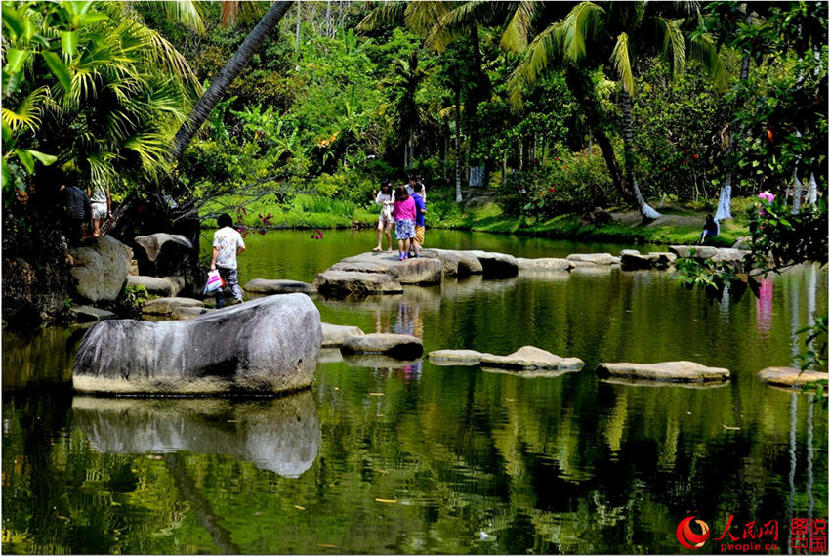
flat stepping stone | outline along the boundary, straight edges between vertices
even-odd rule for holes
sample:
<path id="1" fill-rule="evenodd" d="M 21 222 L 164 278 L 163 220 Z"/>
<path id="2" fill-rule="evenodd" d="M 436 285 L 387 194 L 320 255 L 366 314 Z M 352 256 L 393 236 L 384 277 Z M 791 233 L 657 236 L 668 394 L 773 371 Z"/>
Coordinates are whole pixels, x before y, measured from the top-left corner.
<path id="1" fill-rule="evenodd" d="M 295 292 L 310 294 L 315 292 L 314 287 L 309 283 L 294 280 L 284 279 L 276 279 L 254 278 L 246 283 L 243 288 L 246 292 L 269 295 L 276 294 L 297 293 Z"/>
<path id="2" fill-rule="evenodd" d="M 364 296 L 372 294 L 399 294 L 403 292 L 403 288 L 398 280 L 384 273 L 351 272 L 328 270 L 317 275 L 314 280 L 313 285 L 322 296 L 334 298 L 344 298 L 352 296 Z"/>
<path id="3" fill-rule="evenodd" d="M 95 322 L 103 320 L 116 319 L 118 318 L 113 312 L 87 305 L 80 306 L 74 306 L 70 307 L 70 311 L 74 317 L 76 321 L 84 323 L 87 322 Z"/>
<path id="4" fill-rule="evenodd" d="M 535 258 L 531 259 L 525 258 L 517 258 L 520 273 L 566 273 L 570 271 L 573 266 L 573 262 L 562 258 Z"/>
<path id="5" fill-rule="evenodd" d="M 174 309 L 172 313 L 169 316 L 169 320 L 178 321 L 182 321 L 195 318 L 214 310 L 209 308 L 192 306 L 188 306 L 186 307 L 181 307 Z"/>
<path id="6" fill-rule="evenodd" d="M 639 250 L 629 249 L 625 249 L 620 252 L 620 262 L 623 270 L 665 269 L 674 263 L 677 258 L 676 254 L 669 252 L 650 252 L 647 254 L 641 254 Z"/>
<path id="7" fill-rule="evenodd" d="M 700 260 L 712 258 L 715 263 L 736 261 L 735 262 L 743 261 L 745 256 L 750 252 L 746 250 L 731 248 L 719 248 L 712 246 L 690 245 L 675 245 L 669 247 L 669 251 L 676 254 L 679 257 L 693 257 Z"/>
<path id="8" fill-rule="evenodd" d="M 175 310 L 183 308 L 204 308 L 204 303 L 197 299 L 182 297 L 163 297 L 146 301 L 142 308 L 142 313 L 146 315 L 171 315 Z"/>
<path id="9" fill-rule="evenodd" d="M 318 357 L 318 364 L 336 363 L 340 363 L 344 361 L 343 356 L 339 348 L 322 348 Z"/>
<path id="10" fill-rule="evenodd" d="M 428 359 L 432 362 L 438 365 L 478 365 L 481 361 L 482 357 L 487 355 L 474 350 L 456 350 L 446 349 L 433 351 L 428 354 Z"/>
<path id="11" fill-rule="evenodd" d="M 509 278 L 517 276 L 519 272 L 519 267 L 517 259 L 513 255 L 496 252 L 488 252 L 477 250 L 468 250 L 467 253 L 474 255 L 478 260 L 482 268 L 482 274 L 484 278 Z"/>
<path id="12" fill-rule="evenodd" d="M 566 260 L 573 262 L 585 263 L 595 265 L 610 265 L 615 263 L 615 258 L 609 253 L 587 253 L 585 254 L 571 254 L 567 256 Z"/>
<path id="13" fill-rule="evenodd" d="M 127 276 L 127 285 L 143 285 L 149 294 L 166 297 L 174 297 L 185 288 L 185 280 L 180 277 L 160 277 L 138 276 Z"/>
<path id="14" fill-rule="evenodd" d="M 443 277 L 447 278 L 458 277 L 459 256 L 455 252 L 448 250 L 425 249 L 421 249 L 419 257 L 431 258 L 439 260 L 442 264 L 442 271 Z"/>
<path id="15" fill-rule="evenodd" d="M 364 335 L 364 333 L 358 326 L 338 325 L 322 322 L 322 348 L 339 348 L 345 340 L 354 336 Z"/>
<path id="16" fill-rule="evenodd" d="M 483 354 L 481 360 L 481 366 L 518 369 L 565 369 L 567 368 L 580 369 L 584 366 L 584 362 L 578 358 L 563 358 L 544 350 L 531 346 L 524 346 L 515 352 L 507 356 L 500 356 L 489 354 Z"/>
<path id="17" fill-rule="evenodd" d="M 385 273 L 396 279 L 402 284 L 436 284 L 441 282 L 443 271 L 443 262 L 437 259 L 427 257 L 409 258 L 402 261 L 398 260 L 397 252 L 391 254 L 387 252 L 366 252 L 342 260 L 328 269 L 332 271 L 338 271 L 372 273 Z"/>
<path id="18" fill-rule="evenodd" d="M 602 375 L 622 378 L 672 382 L 691 382 L 728 381 L 730 374 L 729 370 L 725 368 L 705 366 L 697 363 L 685 361 L 677 361 L 650 364 L 632 363 L 601 363 L 596 370 Z"/>
<path id="19" fill-rule="evenodd" d="M 810 383 L 822 380 L 828 381 L 828 373 L 819 371 L 807 370 L 803 371 L 799 368 L 780 366 L 774 366 L 763 369 L 759 373 L 761 380 L 770 385 L 773 386 L 791 389 L 800 389 Z M 827 393 L 825 386 L 825 396 Z"/>
<path id="20" fill-rule="evenodd" d="M 414 360 L 421 357 L 423 353 L 423 343 L 419 338 L 409 335 L 377 333 L 367 334 L 368 335 L 353 336 L 345 340 L 341 346 L 341 352 L 345 355 L 356 354 L 360 355 L 379 354 L 390 356 L 399 360 Z"/>

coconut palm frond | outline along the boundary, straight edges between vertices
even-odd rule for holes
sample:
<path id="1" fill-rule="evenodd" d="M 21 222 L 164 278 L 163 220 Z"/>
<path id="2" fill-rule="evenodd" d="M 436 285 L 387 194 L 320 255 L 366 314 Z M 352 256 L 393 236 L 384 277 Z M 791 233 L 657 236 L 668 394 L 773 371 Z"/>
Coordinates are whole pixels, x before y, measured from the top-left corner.
<path id="1" fill-rule="evenodd" d="M 153 2 L 147 2 L 148 4 L 161 5 L 167 18 L 181 23 L 198 34 L 204 34 L 205 28 L 202 11 L 203 9 L 201 3 L 190 0 L 177 0 L 175 1 Z"/>
<path id="2" fill-rule="evenodd" d="M 385 2 L 373 10 L 359 22 L 355 29 L 359 32 L 371 31 L 381 27 L 398 23 L 403 21 L 405 11 L 407 7 L 407 3 L 402 1 L 395 1 L 391 2 Z"/>
<path id="3" fill-rule="evenodd" d="M 147 49 L 150 55 L 151 60 L 161 65 L 176 76 L 190 84 L 198 95 L 203 91 L 201 84 L 185 58 L 169 41 L 154 30 L 137 21 L 123 21 L 119 26 L 119 32 L 125 36 L 125 41 L 130 40 L 140 48 Z"/>
<path id="4" fill-rule="evenodd" d="M 601 16 L 604 10 L 596 4 L 585 1 L 575 6 L 563 21 L 564 25 L 564 52 L 565 58 L 574 63 L 579 63 L 586 56 L 586 40 L 595 37 L 603 23 Z"/>
<path id="5" fill-rule="evenodd" d="M 152 177 L 157 175 L 158 170 L 164 169 L 165 165 L 165 159 L 171 138 L 167 135 L 156 132 L 141 132 L 134 135 L 126 140 L 123 144 L 123 148 L 132 151 L 138 156 L 141 161 L 143 171 Z"/>
<path id="6" fill-rule="evenodd" d="M 118 175 L 117 174 L 112 163 L 119 158 L 116 153 L 103 151 L 87 155 L 86 161 L 90 169 L 90 179 L 93 184 L 104 184 L 109 182 Z"/>
<path id="7" fill-rule="evenodd" d="M 568 24 L 566 19 L 551 25 L 534 38 L 527 48 L 525 55 L 509 78 L 508 87 L 510 91 L 511 104 L 516 108 L 521 107 L 522 88 L 531 83 L 549 66 L 552 61 L 562 56 L 564 40 Z"/>
<path id="8" fill-rule="evenodd" d="M 503 32 L 500 43 L 503 48 L 515 52 L 520 52 L 528 45 L 528 38 L 532 32 L 532 25 L 538 10 L 536 2 L 530 1 L 521 1 L 517 3 L 513 16 Z"/>
<path id="9" fill-rule="evenodd" d="M 441 21 L 444 16 L 450 11 L 445 2 L 437 1 L 421 1 L 417 2 L 409 2 L 404 13 L 404 20 L 407 26 L 414 31 L 425 36 L 436 23 Z"/>
<path id="10" fill-rule="evenodd" d="M 624 32 L 618 35 L 616 43 L 611 56 L 612 61 L 620 79 L 623 88 L 627 93 L 633 97 L 634 87 L 634 82 L 629 50 L 629 39 L 627 34 Z"/>
<path id="11" fill-rule="evenodd" d="M 727 85 L 729 78 L 723 59 L 719 53 L 715 39 L 709 33 L 694 33 L 690 35 L 689 46 L 689 57 L 701 63 L 708 71 L 716 87 L 723 89 Z"/>
<path id="12" fill-rule="evenodd" d="M 655 18 L 659 28 L 661 28 L 664 36 L 663 40 L 662 57 L 670 62 L 672 73 L 675 77 L 685 72 L 686 55 L 685 40 L 684 35 L 680 27 L 682 20 L 674 20 L 658 17 Z"/>
<path id="13" fill-rule="evenodd" d="M 50 91 L 47 87 L 43 86 L 34 90 L 25 97 L 19 104 L 16 110 L 12 110 L 6 107 L 2 107 L 2 121 L 8 125 L 12 131 L 16 131 L 24 126 L 35 132 L 39 124 L 45 102 L 50 96 Z"/>
<path id="14" fill-rule="evenodd" d="M 476 25 L 480 22 L 490 17 L 495 10 L 494 6 L 498 4 L 484 0 L 474 0 L 462 4 L 454 9 L 446 11 L 437 22 L 430 26 L 426 40 L 426 45 L 440 53 L 456 39 L 467 31 L 471 25 Z M 424 9 L 423 17 L 429 17 L 433 13 Z"/>

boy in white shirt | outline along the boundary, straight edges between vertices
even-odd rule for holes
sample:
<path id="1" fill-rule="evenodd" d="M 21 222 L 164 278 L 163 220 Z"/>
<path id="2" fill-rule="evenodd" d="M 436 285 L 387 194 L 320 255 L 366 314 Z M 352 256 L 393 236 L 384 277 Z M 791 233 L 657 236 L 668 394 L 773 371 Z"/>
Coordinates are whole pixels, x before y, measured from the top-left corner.
<path id="1" fill-rule="evenodd" d="M 226 213 L 218 217 L 217 222 L 220 229 L 214 233 L 213 244 L 213 254 L 210 270 L 218 270 L 221 276 L 231 288 L 235 299 L 240 303 L 243 301 L 243 291 L 239 285 L 238 278 L 236 257 L 246 249 L 244 242 L 240 234 L 232 228 L 232 218 Z M 217 309 L 224 307 L 224 296 L 223 289 L 219 288 L 216 292 L 216 305 Z"/>

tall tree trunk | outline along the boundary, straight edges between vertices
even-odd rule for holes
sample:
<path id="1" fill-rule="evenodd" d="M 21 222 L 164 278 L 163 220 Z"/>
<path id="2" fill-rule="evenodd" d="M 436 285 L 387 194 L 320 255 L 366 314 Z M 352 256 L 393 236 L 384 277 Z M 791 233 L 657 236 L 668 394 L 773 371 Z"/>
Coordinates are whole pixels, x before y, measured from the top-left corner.
<path id="1" fill-rule="evenodd" d="M 658 218 L 662 215 L 646 203 L 640 191 L 634 170 L 633 131 L 631 115 L 631 97 L 623 88 L 622 93 L 623 125 L 623 132 L 625 163 L 627 180 L 633 191 L 638 208 L 645 219 L 654 219 Z"/>
<path id="2" fill-rule="evenodd" d="M 297 0 L 296 4 L 297 4 L 296 32 L 295 39 L 295 57 L 298 57 L 299 51 L 300 38 L 301 24 L 301 0 Z"/>
<path id="3" fill-rule="evenodd" d="M 456 93 L 455 118 L 456 122 L 455 139 L 455 149 L 456 153 L 455 160 L 455 173 L 456 189 L 455 200 L 457 203 L 462 201 L 461 182 L 461 144 L 460 140 L 461 128 L 460 99 L 460 89 L 456 89 Z"/>
<path id="4" fill-rule="evenodd" d="M 332 36 L 331 23 L 331 0 L 327 0 L 326 19 L 326 34 L 329 38 Z"/>
<path id="5" fill-rule="evenodd" d="M 732 218 L 731 211 L 731 189 L 732 173 L 731 169 L 727 173 L 725 183 L 721 190 L 717 211 L 715 216 L 715 220 L 720 221 Z M 750 62 L 750 57 L 747 53 L 743 59 L 740 74 L 740 83 L 744 83 L 748 78 Z M 724 159 L 728 162 L 734 152 L 734 148 L 737 132 L 730 133 L 728 148 Z"/>
<path id="6" fill-rule="evenodd" d="M 809 180 L 810 185 L 808 191 L 807 204 L 811 206 L 815 205 L 817 198 L 817 184 L 813 173 L 811 172 Z"/>
<path id="7" fill-rule="evenodd" d="M 214 107 L 224 96 L 228 86 L 248 63 L 253 55 L 261 50 L 268 35 L 288 10 L 292 2 L 288 1 L 278 1 L 273 3 L 267 13 L 249 34 L 232 57 L 213 80 L 209 88 L 201 97 L 176 135 L 173 146 L 168 156 L 168 161 L 175 162 L 180 158 L 193 137 L 207 118 Z"/>

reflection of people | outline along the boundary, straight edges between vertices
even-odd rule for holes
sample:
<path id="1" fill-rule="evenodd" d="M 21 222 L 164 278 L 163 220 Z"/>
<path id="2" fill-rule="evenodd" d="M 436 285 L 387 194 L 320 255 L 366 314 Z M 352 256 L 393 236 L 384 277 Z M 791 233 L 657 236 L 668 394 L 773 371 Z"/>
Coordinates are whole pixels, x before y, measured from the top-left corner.
<path id="1" fill-rule="evenodd" d="M 238 282 L 237 265 L 236 257 L 246 249 L 243 239 L 240 234 L 232 228 L 232 218 L 226 213 L 220 216 L 217 220 L 219 228 L 214 234 L 213 245 L 213 254 L 210 270 L 219 270 L 220 275 L 231 288 L 234 297 L 240 304 L 243 300 L 243 292 Z M 224 305 L 224 296 L 223 289 L 219 288 L 216 292 L 216 307 L 221 309 Z"/>
<path id="2" fill-rule="evenodd" d="M 87 187 L 87 195 L 90 195 L 92 218 L 93 236 L 97 237 L 101 235 L 100 229 L 104 220 L 111 217 L 111 200 L 108 185 L 99 183 L 96 183 L 93 188 Z"/>
<path id="3" fill-rule="evenodd" d="M 393 211 L 394 205 L 394 195 L 391 182 L 386 180 L 381 183 L 380 191 L 376 194 L 374 202 L 381 205 L 381 211 L 377 227 L 378 233 L 378 244 L 372 251 L 382 251 L 382 241 L 384 232 L 388 242 L 388 251 L 393 252 L 392 245 L 391 230 L 394 223 Z"/>
<path id="4" fill-rule="evenodd" d="M 401 301 L 398 306 L 398 310 L 397 319 L 393 327 L 393 332 L 396 334 L 400 334 L 413 335 L 414 331 L 414 325 L 413 321 L 409 315 L 408 306 L 404 301 Z"/>
<path id="5" fill-rule="evenodd" d="M 720 231 L 719 227 L 719 223 L 714 219 L 712 214 L 707 215 L 703 230 L 700 236 L 699 244 L 704 244 L 706 237 L 711 237 L 718 236 Z"/>
<path id="6" fill-rule="evenodd" d="M 411 240 L 415 235 L 415 214 L 416 216 L 415 202 L 409 194 L 404 186 L 399 186 L 395 193 L 394 211 L 395 223 L 395 234 L 398 242 L 399 260 L 403 260 L 407 259 L 410 246 Z"/>

